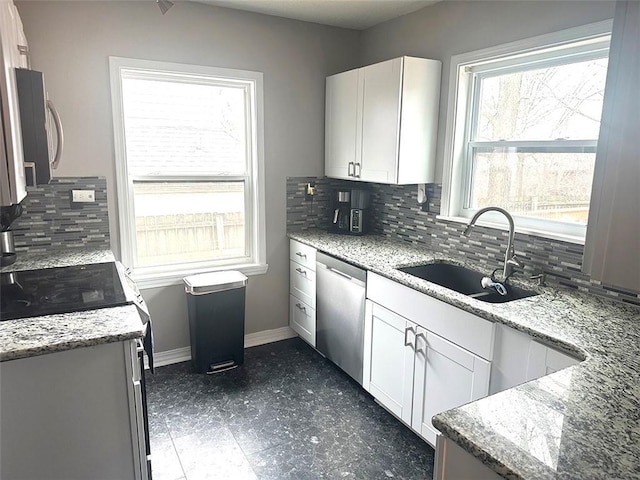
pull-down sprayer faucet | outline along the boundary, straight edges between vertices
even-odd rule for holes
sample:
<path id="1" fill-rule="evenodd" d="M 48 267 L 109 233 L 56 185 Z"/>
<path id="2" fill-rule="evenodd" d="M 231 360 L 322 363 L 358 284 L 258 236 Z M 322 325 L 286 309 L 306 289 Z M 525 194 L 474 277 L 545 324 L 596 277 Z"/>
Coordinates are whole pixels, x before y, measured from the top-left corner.
<path id="1" fill-rule="evenodd" d="M 496 211 L 503 214 L 507 219 L 509 226 L 509 235 L 507 247 L 505 254 L 503 273 L 503 277 L 502 281 L 506 281 L 513 272 L 515 267 L 522 267 L 515 254 L 514 247 L 514 239 L 515 233 L 513 217 L 505 210 L 499 207 L 490 206 L 481 209 L 476 212 L 465 229 L 463 235 L 468 237 L 474 225 L 479 217 L 488 211 Z"/>

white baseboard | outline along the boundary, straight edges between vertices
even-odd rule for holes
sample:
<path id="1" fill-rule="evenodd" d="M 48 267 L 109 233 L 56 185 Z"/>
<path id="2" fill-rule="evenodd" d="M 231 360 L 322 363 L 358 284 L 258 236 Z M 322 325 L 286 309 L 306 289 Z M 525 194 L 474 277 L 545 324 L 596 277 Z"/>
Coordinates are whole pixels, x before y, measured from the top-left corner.
<path id="1" fill-rule="evenodd" d="M 297 335 L 289 326 L 280 328 L 247 334 L 244 338 L 244 348 L 248 348 L 296 337 Z M 158 367 L 172 364 L 191 360 L 191 353 L 190 346 L 176 349 L 154 353 L 154 365 Z M 148 368 L 147 362 L 145 357 L 145 367 Z"/>
<path id="2" fill-rule="evenodd" d="M 178 363 L 191 360 L 191 352 L 190 347 L 185 347 L 181 348 L 175 349 L 162 352 L 154 352 L 153 356 L 154 362 L 154 366 L 157 367 Z M 145 356 L 145 368 L 148 368 L 147 358 Z"/>
<path id="3" fill-rule="evenodd" d="M 245 335 L 244 340 L 244 347 L 247 348 L 292 338 L 298 335 L 288 326 Z"/>

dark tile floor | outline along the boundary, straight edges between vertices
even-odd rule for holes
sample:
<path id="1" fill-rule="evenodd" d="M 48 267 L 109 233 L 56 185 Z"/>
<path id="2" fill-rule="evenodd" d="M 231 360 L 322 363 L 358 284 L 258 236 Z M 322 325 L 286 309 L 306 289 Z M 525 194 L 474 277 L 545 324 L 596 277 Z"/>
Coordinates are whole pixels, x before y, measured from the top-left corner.
<path id="1" fill-rule="evenodd" d="M 314 479 L 432 479 L 433 449 L 378 405 L 359 385 L 298 338 L 246 349 L 244 367 L 210 376 L 193 373 L 189 362 L 158 368 L 154 376 L 147 373 L 153 480 L 249 479 L 299 480 Z"/>

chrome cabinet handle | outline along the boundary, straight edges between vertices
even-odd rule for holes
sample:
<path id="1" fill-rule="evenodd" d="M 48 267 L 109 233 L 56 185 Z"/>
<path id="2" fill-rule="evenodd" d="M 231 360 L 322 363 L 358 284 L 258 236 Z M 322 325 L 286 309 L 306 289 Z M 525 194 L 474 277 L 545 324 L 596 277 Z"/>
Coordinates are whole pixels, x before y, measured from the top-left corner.
<path id="1" fill-rule="evenodd" d="M 297 306 L 296 307 L 306 314 L 306 307 L 299 303 L 295 305 Z"/>
<path id="2" fill-rule="evenodd" d="M 304 270 L 300 268 L 296 268 L 296 270 L 297 272 L 306 276 L 307 274 L 308 273 Z"/>
<path id="3" fill-rule="evenodd" d="M 355 176 L 355 166 L 354 162 L 349 162 L 348 165 L 348 176 Z M 352 171 L 352 166 L 353 168 L 353 174 Z"/>
<path id="4" fill-rule="evenodd" d="M 427 342 L 426 335 L 422 332 L 416 334 L 415 338 L 416 344 L 416 353 L 422 353 L 426 355 L 426 348 Z M 418 345 L 418 339 L 421 338 L 424 340 L 424 344 L 425 344 L 424 348 L 419 348 Z"/>
<path id="5" fill-rule="evenodd" d="M 361 164 L 358 162 L 357 161 L 354 165 L 354 174 L 353 176 L 357 178 L 360 178 L 361 172 Z"/>
<path id="6" fill-rule="evenodd" d="M 305 258 L 306 260 L 306 254 L 305 254 L 301 252 L 296 252 L 296 255 L 302 258 Z"/>
<path id="7" fill-rule="evenodd" d="M 407 335 L 410 330 L 414 335 L 415 337 L 416 333 L 416 332 L 414 328 L 412 327 L 408 327 L 405 329 L 404 340 L 404 345 L 406 346 L 410 346 L 413 348 L 414 348 L 413 344 L 409 341 L 408 342 Z"/>

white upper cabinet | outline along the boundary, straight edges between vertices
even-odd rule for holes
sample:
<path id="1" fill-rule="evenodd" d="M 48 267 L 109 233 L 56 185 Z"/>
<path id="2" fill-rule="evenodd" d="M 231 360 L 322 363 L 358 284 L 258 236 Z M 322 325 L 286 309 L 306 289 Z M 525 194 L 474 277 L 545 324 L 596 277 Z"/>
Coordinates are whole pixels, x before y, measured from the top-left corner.
<path id="1" fill-rule="evenodd" d="M 352 178 L 356 161 L 356 127 L 357 123 L 359 71 L 354 70 L 341 74 L 328 77 L 326 83 L 325 139 L 325 165 L 326 175 L 338 178 Z"/>
<path id="2" fill-rule="evenodd" d="M 441 61 L 409 57 L 401 57 L 328 77 L 326 89 L 326 112 L 325 173 L 328 177 L 391 184 L 408 184 L 434 182 L 435 160 L 441 69 Z"/>
<path id="3" fill-rule="evenodd" d="M 11 1 L 0 1 L 0 119 L 2 123 L 0 139 L 0 205 L 8 205 L 18 203 L 26 196 L 26 185 L 19 108 L 16 83 L 15 68 L 24 68 L 28 66 L 26 54 L 27 47 L 22 25 L 17 9 Z"/>

